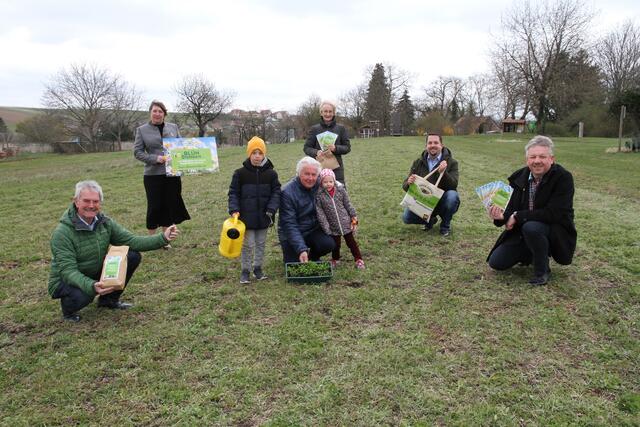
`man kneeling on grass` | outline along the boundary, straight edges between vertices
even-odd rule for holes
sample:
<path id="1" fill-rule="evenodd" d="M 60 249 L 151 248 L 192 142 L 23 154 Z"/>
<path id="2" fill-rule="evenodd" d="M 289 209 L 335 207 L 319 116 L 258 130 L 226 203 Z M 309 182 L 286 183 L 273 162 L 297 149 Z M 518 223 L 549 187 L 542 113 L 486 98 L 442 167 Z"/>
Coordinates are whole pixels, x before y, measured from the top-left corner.
<path id="1" fill-rule="evenodd" d="M 574 184 L 572 174 L 555 162 L 552 140 L 544 136 L 535 136 L 525 147 L 525 160 L 527 165 L 513 173 L 509 178 L 513 192 L 504 212 L 497 206 L 491 206 L 489 214 L 497 227 L 504 225 L 505 229 L 491 251 L 487 260 L 492 269 L 505 270 L 518 263 L 533 264 L 533 276 L 529 282 L 533 286 L 545 285 L 550 279 L 549 257 L 552 256 L 557 263 L 565 265 L 571 264 L 576 245 L 577 233 L 574 223 L 573 199 L 574 193 Z"/>
<path id="2" fill-rule="evenodd" d="M 102 266 L 110 244 L 116 246 L 129 246 L 125 286 L 142 260 L 139 251 L 147 251 L 161 248 L 177 237 L 179 232 L 174 224 L 162 233 L 150 236 L 136 236 L 113 220 L 100 212 L 103 195 L 102 189 L 96 181 L 82 181 L 76 184 L 73 202 L 61 218 L 52 236 L 51 243 L 52 257 L 48 288 L 49 294 L 55 299 L 60 299 L 64 321 L 78 322 L 80 318 L 77 312 L 92 302 L 95 296 L 99 295 L 97 306 L 112 309 L 126 309 L 132 306 L 119 300 L 123 290 L 116 290 L 112 287 L 107 287 L 100 280 Z"/>

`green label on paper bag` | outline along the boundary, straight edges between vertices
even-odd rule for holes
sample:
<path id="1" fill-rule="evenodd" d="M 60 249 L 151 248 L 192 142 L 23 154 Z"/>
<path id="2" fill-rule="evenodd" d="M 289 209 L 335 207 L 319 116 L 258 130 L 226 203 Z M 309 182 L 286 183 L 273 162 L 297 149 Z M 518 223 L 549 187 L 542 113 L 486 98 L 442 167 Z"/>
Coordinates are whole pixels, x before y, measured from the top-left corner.
<path id="1" fill-rule="evenodd" d="M 416 184 L 410 184 L 407 192 L 410 196 L 414 198 L 415 201 L 428 208 L 433 210 L 438 203 L 440 199 L 434 195 L 430 195 L 424 194 Z"/>
<path id="2" fill-rule="evenodd" d="M 172 155 L 173 168 L 177 170 L 190 170 L 213 169 L 213 163 L 210 148 L 186 148 L 184 149 L 177 149 L 173 150 Z"/>
<path id="3" fill-rule="evenodd" d="M 106 256 L 105 270 L 104 279 L 115 279 L 117 278 L 121 263 L 123 258 L 119 255 L 115 256 Z"/>

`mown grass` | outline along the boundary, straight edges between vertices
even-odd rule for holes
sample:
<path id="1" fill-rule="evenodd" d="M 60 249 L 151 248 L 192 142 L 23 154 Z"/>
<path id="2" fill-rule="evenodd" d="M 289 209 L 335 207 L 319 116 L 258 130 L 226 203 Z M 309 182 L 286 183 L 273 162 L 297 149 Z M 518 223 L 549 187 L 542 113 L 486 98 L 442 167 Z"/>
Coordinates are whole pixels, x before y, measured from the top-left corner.
<path id="1" fill-rule="evenodd" d="M 487 219 L 473 190 L 477 185 L 505 177 L 522 164 L 525 139 L 496 137 L 452 137 L 445 140 L 460 163 L 462 204 L 449 239 L 400 224 L 401 182 L 423 146 L 421 138 L 387 138 L 353 141 L 353 152 L 345 157 L 348 187 L 361 221 L 358 238 L 368 270 L 356 271 L 347 252 L 332 281 L 325 285 L 286 284 L 275 230 L 269 231 L 266 270 L 271 280 L 240 287 L 238 262 L 217 255 L 219 229 L 226 216 L 227 190 L 232 172 L 244 158 L 243 148 L 220 149 L 221 173 L 183 178 L 184 196 L 193 219 L 181 227 L 183 234 L 172 250 L 147 253 L 124 296 L 137 305 L 129 312 L 109 312 L 89 305 L 80 324 L 72 325 L 60 321 L 59 305 L 46 294 L 50 234 L 70 199 L 75 181 L 96 178 L 105 188 L 104 210 L 133 231 L 144 233 L 145 202 L 141 167 L 128 152 L 66 156 L 51 155 L 0 164 L 0 384 L 0 422 L 4 425 L 70 424 L 225 425 L 639 425 L 640 419 L 639 275 L 640 271 L 640 155 L 604 153 L 616 140 L 557 140 L 556 159 L 574 173 L 577 188 L 575 203 L 579 237 L 575 263 L 569 267 L 552 264 L 554 277 L 547 287 L 531 288 L 526 284 L 530 271 L 522 267 L 498 274 L 489 270 L 484 260 L 499 231 Z M 269 154 L 284 182 L 293 175 L 296 160 L 302 156 L 301 143 L 269 146 Z"/>

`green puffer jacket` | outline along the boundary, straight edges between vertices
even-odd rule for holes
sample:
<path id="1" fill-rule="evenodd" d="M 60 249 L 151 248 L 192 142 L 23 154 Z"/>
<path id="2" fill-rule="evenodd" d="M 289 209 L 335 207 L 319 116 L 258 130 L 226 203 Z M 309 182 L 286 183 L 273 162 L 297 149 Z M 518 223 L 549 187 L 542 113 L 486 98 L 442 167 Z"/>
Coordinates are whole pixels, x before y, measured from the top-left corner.
<path id="1" fill-rule="evenodd" d="M 102 265 L 110 244 L 117 246 L 126 245 L 136 251 L 147 251 L 161 248 L 168 243 L 161 232 L 152 236 L 136 236 L 127 230 L 112 219 L 99 213 L 97 223 L 93 231 L 77 217 L 76 206 L 72 203 L 68 210 L 61 217 L 58 225 L 53 233 L 50 245 L 52 253 L 51 268 L 48 285 L 49 294 L 53 296 L 61 281 L 79 288 L 88 295 L 95 296 L 94 284 L 101 273 Z"/>

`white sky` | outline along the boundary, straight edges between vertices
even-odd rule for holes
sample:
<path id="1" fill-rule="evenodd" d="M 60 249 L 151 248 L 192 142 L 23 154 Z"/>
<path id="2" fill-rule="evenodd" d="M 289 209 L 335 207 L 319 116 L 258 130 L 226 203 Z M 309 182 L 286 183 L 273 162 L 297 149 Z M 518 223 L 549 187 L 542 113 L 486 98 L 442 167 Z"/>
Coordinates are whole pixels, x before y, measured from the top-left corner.
<path id="1" fill-rule="evenodd" d="M 377 62 L 390 63 L 413 74 L 411 93 L 415 99 L 423 87 L 440 75 L 455 75 L 462 78 L 489 70 L 488 50 L 491 44 L 491 34 L 500 32 L 500 15 L 513 4 L 511 0 L 462 1 L 400 0 L 328 0 L 311 2 L 304 0 L 232 0 L 228 1 L 174 0 L 119 0 L 100 2 L 81 0 L 0 0 L 0 106 L 40 107 L 45 83 L 58 71 L 72 63 L 93 63 L 119 74 L 142 91 L 144 100 L 161 99 L 172 109 L 177 102 L 172 87 L 186 74 L 202 73 L 219 88 L 235 91 L 234 107 L 248 109 L 294 110 L 312 94 L 335 100 L 344 92 L 367 80 L 366 71 Z M 598 36 L 627 19 L 640 21 L 640 0 L 586 0 L 596 12 L 591 36 Z"/>

